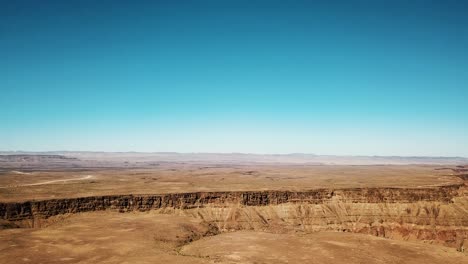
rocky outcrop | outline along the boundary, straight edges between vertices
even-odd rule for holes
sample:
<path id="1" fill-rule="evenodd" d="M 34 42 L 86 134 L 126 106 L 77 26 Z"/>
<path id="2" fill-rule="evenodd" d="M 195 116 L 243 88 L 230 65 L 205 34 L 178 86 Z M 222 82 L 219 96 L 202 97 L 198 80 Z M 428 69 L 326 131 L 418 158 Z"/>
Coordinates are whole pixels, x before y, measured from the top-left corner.
<path id="1" fill-rule="evenodd" d="M 30 201 L 18 203 L 0 203 L 0 219 L 12 221 L 18 221 L 37 218 L 47 218 L 55 215 L 103 210 L 134 211 L 145 211 L 154 209 L 167 208 L 187 209 L 209 205 L 224 206 L 231 204 L 237 204 L 247 206 L 265 206 L 289 203 L 321 204 L 333 201 L 340 201 L 350 203 L 403 203 L 425 201 L 436 201 L 449 204 L 457 195 L 461 184 L 436 188 L 419 189 L 387 188 L 360 188 L 332 190 L 328 189 L 320 189 L 301 192 L 281 191 L 219 192 L 204 192 L 149 195 L 123 195 L 97 196 L 77 198 Z"/>
<path id="2" fill-rule="evenodd" d="M 210 192 L 183 193 L 148 195 L 118 195 L 46 200 L 15 203 L 0 203 L 0 220 L 12 224 L 3 226 L 38 227 L 45 223 L 69 214 L 94 211 L 111 210 L 120 212 L 158 210 L 165 213 L 174 213 L 193 216 L 215 225 L 222 231 L 238 230 L 242 229 L 273 230 L 277 232 L 334 230 L 339 231 L 365 233 L 390 238 L 428 240 L 456 247 L 463 244 L 468 235 L 468 201 L 464 184 L 433 188 L 366 188 L 334 189 L 319 189 L 301 192 L 283 191 Z"/>

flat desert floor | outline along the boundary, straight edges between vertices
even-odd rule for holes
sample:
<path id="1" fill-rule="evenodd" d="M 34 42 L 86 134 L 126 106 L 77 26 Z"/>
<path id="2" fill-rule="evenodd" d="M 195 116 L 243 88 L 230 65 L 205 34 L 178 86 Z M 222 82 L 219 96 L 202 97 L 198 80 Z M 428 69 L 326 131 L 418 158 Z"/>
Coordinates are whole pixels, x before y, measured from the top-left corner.
<path id="1" fill-rule="evenodd" d="M 102 195 L 131 194 L 148 194 L 194 192 L 223 191 L 250 191 L 273 190 L 301 191 L 322 188 L 400 187 L 421 188 L 447 185 L 464 182 L 459 178 L 454 177 L 452 170 L 442 170 L 441 166 L 393 165 L 375 165 L 371 166 L 359 165 L 244 165 L 218 165 L 167 164 L 153 168 L 133 168 L 57 169 L 49 171 L 20 170 L 10 170 L 0 173 L 0 201 L 21 201 L 35 199 L 45 199 L 79 197 Z"/>

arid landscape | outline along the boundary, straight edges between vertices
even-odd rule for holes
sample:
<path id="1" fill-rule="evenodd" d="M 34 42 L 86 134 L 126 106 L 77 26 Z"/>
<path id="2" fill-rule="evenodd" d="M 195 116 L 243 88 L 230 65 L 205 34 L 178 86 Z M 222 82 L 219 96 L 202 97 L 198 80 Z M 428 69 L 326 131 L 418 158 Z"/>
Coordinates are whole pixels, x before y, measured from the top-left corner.
<path id="1" fill-rule="evenodd" d="M 148 0 L 42 1 L 1 1 L 0 12 L 0 264 L 238 264 L 468 264 L 468 0 L 394 1 L 356 0 L 273 1 L 269 0 L 203 0 L 189 1 Z"/>
<path id="2" fill-rule="evenodd" d="M 463 158 L 342 157 L 297 154 L 285 155 L 142 153 L 115 153 L 67 152 L 63 153 L 1 153 L 0 158 L 0 247 L 1 263 L 468 263 L 467 241 L 468 233 L 468 161 Z"/>

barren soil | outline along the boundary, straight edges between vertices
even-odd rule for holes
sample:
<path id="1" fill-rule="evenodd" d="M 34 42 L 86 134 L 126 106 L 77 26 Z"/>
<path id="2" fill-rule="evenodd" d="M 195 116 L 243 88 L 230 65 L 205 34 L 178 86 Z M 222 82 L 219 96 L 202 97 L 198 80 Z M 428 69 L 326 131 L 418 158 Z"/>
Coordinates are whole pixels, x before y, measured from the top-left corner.
<path id="1" fill-rule="evenodd" d="M 453 176 L 452 170 L 436 170 L 437 166 L 394 165 L 370 166 L 359 165 L 354 166 L 346 165 L 274 165 L 270 164 L 256 165 L 223 165 L 167 164 L 156 168 L 132 169 L 125 168 L 119 169 L 88 169 L 73 170 L 55 169 L 51 171 L 40 171 L 28 170 L 28 174 L 19 174 L 15 171 L 7 171 L 0 174 L 0 201 L 22 201 L 34 199 L 45 199 L 79 197 L 103 195 L 130 194 L 177 193 L 186 192 L 284 190 L 291 191 L 300 191 L 323 188 L 387 187 L 404 187 L 421 188 L 463 183 L 462 179 Z"/>
<path id="2" fill-rule="evenodd" d="M 0 171 L 0 245 L 1 263 L 425 263 L 468 263 L 467 243 L 468 229 L 468 191 L 466 185 L 468 167 L 461 165 L 334 165 L 266 162 L 254 164 L 246 162 L 156 161 L 150 158 L 141 164 L 127 157 L 115 160 L 97 159 L 84 155 L 76 157 L 49 156 L 5 158 Z"/>
<path id="3" fill-rule="evenodd" d="M 467 263 L 467 255 L 445 247 L 417 242 L 400 241 L 375 237 L 370 235 L 335 232 L 317 232 L 311 233 L 301 232 L 284 234 L 259 231 L 245 231 L 229 232 L 217 235 L 211 232 L 209 226 L 200 219 L 174 214 L 162 214 L 158 212 L 134 213 L 94 212 L 83 213 L 68 217 L 57 223 L 41 229 L 9 229 L 0 232 L 0 247 L 1 263 L 161 263 L 416 263 L 435 263 L 454 264 Z"/>

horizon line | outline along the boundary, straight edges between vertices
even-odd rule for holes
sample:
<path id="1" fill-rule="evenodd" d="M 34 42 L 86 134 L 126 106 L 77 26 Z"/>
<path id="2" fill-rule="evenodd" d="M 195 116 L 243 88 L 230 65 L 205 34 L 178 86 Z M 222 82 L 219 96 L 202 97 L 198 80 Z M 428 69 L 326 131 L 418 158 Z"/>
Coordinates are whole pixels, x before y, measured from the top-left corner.
<path id="1" fill-rule="evenodd" d="M 17 150 L 0 150 L 0 153 L 16 152 L 19 153 L 81 153 L 125 153 L 148 154 L 216 154 L 225 155 L 229 154 L 250 155 L 261 155 L 268 156 L 281 155 L 285 156 L 292 155 L 326 156 L 337 157 L 383 157 L 388 158 L 393 157 L 416 158 L 455 158 L 468 159 L 468 157 L 462 156 L 453 156 L 431 155 L 383 155 L 361 154 L 357 155 L 337 154 L 326 154 L 306 153 L 302 152 L 280 153 L 271 153 L 237 152 L 188 152 L 166 151 L 111 151 L 89 150 L 57 150 L 39 151 Z"/>

